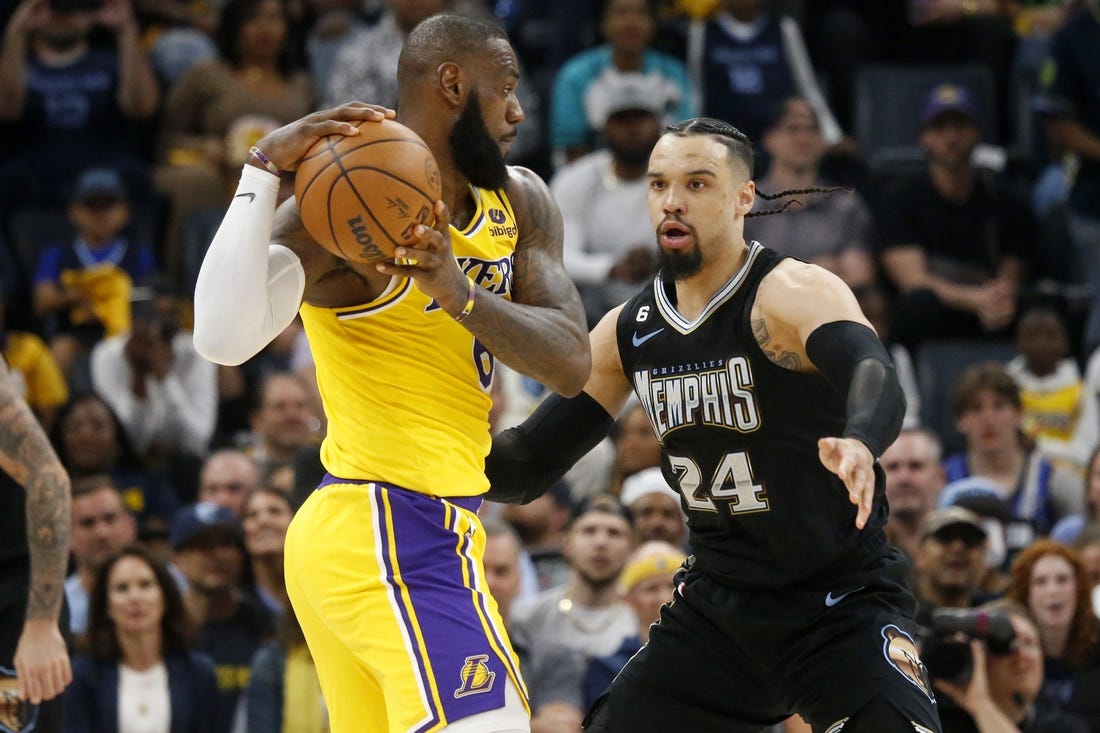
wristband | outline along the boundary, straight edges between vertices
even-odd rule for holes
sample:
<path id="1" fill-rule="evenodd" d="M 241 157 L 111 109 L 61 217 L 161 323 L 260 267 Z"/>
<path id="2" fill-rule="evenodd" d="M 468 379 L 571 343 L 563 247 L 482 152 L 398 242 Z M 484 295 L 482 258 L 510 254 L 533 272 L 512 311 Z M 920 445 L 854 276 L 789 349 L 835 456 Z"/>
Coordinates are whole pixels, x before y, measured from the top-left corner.
<path id="1" fill-rule="evenodd" d="M 469 284 L 468 299 L 463 309 L 457 316 L 453 317 L 455 321 L 461 323 L 470 315 L 474 307 L 476 296 L 477 287 L 472 279 L 468 277 L 467 278 Z"/>
<path id="2" fill-rule="evenodd" d="M 254 157 L 271 173 L 277 176 L 281 175 L 280 169 L 267 157 L 265 153 L 256 146 L 252 146 L 249 151 L 249 154 Z"/>

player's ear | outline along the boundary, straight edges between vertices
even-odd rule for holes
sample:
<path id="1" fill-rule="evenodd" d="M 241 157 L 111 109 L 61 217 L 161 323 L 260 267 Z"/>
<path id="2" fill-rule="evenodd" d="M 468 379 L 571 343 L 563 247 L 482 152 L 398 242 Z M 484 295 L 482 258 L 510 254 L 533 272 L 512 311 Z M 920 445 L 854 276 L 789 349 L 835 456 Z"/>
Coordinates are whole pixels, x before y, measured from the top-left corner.
<path id="1" fill-rule="evenodd" d="M 467 80 L 456 63 L 448 61 L 439 65 L 437 69 L 437 76 L 439 87 L 445 99 L 455 107 L 461 107 L 468 92 L 468 84 Z"/>
<path id="2" fill-rule="evenodd" d="M 735 204 L 737 213 L 741 216 L 748 214 L 753 208 L 755 201 L 755 184 L 753 180 L 748 180 L 739 187 L 736 194 L 736 202 Z"/>

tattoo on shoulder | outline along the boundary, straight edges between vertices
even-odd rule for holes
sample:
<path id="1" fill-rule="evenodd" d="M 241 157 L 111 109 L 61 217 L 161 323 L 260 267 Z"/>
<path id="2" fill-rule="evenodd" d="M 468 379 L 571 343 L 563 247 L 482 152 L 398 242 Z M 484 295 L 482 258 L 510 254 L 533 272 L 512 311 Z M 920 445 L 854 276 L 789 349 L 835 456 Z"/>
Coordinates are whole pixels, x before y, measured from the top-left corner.
<path id="1" fill-rule="evenodd" d="M 751 327 L 754 338 L 766 357 L 775 364 L 792 371 L 802 371 L 802 360 L 797 353 L 779 350 L 772 342 L 772 337 L 763 318 L 751 319 Z"/>

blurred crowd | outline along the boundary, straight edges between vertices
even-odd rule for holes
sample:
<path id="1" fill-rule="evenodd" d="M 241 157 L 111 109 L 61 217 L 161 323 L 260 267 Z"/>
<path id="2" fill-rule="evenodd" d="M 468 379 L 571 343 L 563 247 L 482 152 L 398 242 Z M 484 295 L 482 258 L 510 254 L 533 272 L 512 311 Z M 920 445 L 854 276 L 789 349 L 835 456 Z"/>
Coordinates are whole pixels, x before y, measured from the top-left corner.
<path id="1" fill-rule="evenodd" d="M 909 554 L 928 624 L 933 610 L 1012 598 L 1037 639 L 1038 652 L 1012 651 L 1015 687 L 1003 705 L 1072 713 L 1100 732 L 1100 657 L 1096 613 L 1100 608 L 1100 24 L 1098 0 L 285 0 L 0 0 L 0 348 L 74 480 L 72 576 L 65 587 L 77 660 L 66 702 L 71 730 L 110 730 L 121 716 L 152 721 L 150 730 L 323 732 L 328 727 L 312 664 L 282 587 L 282 539 L 295 509 L 323 475 L 317 449 L 326 431 L 308 341 L 297 323 L 245 365 L 217 366 L 199 358 L 191 342 L 191 298 L 199 265 L 253 142 L 312 110 L 352 100 L 395 105 L 397 57 L 405 36 L 421 19 L 445 10 L 494 17 L 508 30 L 523 65 L 519 94 L 525 116 L 510 159 L 546 178 L 564 219 L 564 259 L 593 323 L 654 276 L 656 246 L 647 211 L 646 159 L 666 123 L 702 114 L 728 120 L 756 143 L 758 197 L 745 237 L 824 267 L 849 284 L 896 361 L 909 400 L 905 431 L 886 455 L 891 539 Z M 551 492 L 528 506 L 486 507 L 486 574 L 513 634 L 533 696 L 535 731 L 578 731 L 583 710 L 641 644 L 689 548 L 678 499 L 661 477 L 657 442 L 643 410 L 628 407 L 611 438 L 587 456 Z M 507 428 L 530 414 L 547 390 L 498 364 L 492 429 Z M 284 174 L 283 198 L 293 191 L 293 174 Z"/>

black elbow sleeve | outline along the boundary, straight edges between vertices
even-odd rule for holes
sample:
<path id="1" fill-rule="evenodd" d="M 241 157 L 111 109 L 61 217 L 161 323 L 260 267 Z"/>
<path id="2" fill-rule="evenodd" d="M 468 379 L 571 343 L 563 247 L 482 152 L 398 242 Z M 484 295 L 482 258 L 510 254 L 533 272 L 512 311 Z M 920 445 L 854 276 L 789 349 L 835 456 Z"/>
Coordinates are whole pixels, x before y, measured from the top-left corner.
<path id="1" fill-rule="evenodd" d="M 876 334 L 869 327 L 850 321 L 839 321 L 825 324 L 815 330 L 806 341 L 807 355 L 827 382 L 841 395 L 846 395 L 846 424 L 843 437 L 857 438 L 867 445 L 877 459 L 895 439 L 900 431 L 906 408 L 906 401 L 891 358 Z"/>
<path id="2" fill-rule="evenodd" d="M 614 421 L 604 408 L 585 392 L 570 399 L 551 393 L 522 424 L 504 431 L 494 436 L 491 450 L 485 461 L 485 469 L 491 486 L 484 498 L 496 502 L 526 504 L 541 496 L 579 460 L 608 435 Z"/>

